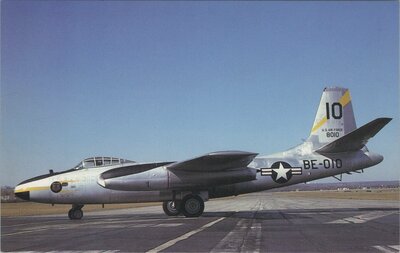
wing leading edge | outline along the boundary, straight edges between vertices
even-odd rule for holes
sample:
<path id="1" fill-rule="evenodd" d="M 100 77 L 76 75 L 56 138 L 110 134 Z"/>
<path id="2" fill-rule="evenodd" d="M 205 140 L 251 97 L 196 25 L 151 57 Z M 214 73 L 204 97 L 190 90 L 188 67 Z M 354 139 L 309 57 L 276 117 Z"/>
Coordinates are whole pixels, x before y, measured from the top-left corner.
<path id="1" fill-rule="evenodd" d="M 222 171 L 237 168 L 244 168 L 259 154 L 255 153 L 242 151 L 221 151 L 219 152 L 214 152 L 206 154 L 202 156 L 191 159 L 185 161 L 179 162 L 174 163 L 167 166 L 167 169 L 173 171 L 180 171 L 203 172 Z"/>

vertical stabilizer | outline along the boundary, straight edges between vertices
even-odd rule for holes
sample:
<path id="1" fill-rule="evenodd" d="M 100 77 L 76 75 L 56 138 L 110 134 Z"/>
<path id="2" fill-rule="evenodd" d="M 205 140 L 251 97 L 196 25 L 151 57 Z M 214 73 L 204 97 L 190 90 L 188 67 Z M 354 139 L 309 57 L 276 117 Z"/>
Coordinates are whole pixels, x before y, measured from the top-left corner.
<path id="1" fill-rule="evenodd" d="M 341 137 L 356 129 L 356 125 L 349 90 L 345 88 L 335 87 L 329 87 L 324 89 L 320 102 L 312 129 L 308 140 L 313 142 L 316 148 L 336 140 Z"/>

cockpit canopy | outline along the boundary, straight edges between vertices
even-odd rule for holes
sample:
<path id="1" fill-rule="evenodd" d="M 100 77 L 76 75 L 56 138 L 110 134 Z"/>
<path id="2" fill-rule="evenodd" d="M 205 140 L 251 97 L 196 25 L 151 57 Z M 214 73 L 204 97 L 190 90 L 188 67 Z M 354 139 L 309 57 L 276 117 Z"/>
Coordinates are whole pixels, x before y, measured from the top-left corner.
<path id="1" fill-rule="evenodd" d="M 105 166 L 115 165 L 127 163 L 133 163 L 135 162 L 130 160 L 112 157 L 90 157 L 92 158 L 87 158 L 85 159 L 76 166 L 73 168 L 76 170 L 84 168 L 89 168 Z"/>

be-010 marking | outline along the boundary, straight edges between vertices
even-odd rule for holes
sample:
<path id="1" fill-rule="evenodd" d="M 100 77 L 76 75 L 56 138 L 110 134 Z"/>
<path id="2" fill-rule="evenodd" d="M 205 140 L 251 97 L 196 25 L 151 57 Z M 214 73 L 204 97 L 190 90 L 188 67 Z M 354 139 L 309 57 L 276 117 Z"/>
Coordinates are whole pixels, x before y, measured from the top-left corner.
<path id="1" fill-rule="evenodd" d="M 312 159 L 314 160 L 303 160 L 303 168 L 306 169 L 318 169 L 321 167 L 326 168 L 324 169 L 329 169 L 342 168 L 343 164 L 341 159 L 325 159 L 318 163 L 318 160 Z"/>

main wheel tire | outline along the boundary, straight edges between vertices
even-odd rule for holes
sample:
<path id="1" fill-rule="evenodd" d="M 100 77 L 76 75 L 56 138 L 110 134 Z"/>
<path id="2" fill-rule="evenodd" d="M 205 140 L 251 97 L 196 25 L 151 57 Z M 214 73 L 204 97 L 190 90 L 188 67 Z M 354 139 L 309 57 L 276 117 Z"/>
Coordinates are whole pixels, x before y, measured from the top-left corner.
<path id="1" fill-rule="evenodd" d="M 72 213 L 73 218 L 77 220 L 80 220 L 83 216 L 83 211 L 80 209 L 74 209 Z"/>
<path id="2" fill-rule="evenodd" d="M 164 201 L 163 204 L 163 210 L 166 215 L 171 216 L 176 216 L 180 214 L 179 202 L 175 201 Z"/>
<path id="3" fill-rule="evenodd" d="M 186 195 L 182 201 L 181 210 L 183 214 L 187 217 L 198 217 L 202 215 L 204 210 L 204 202 L 202 198 L 200 196 L 196 195 Z"/>
<path id="4" fill-rule="evenodd" d="M 82 218 L 83 216 L 83 211 L 80 209 L 72 209 L 74 208 L 70 209 L 68 213 L 68 217 L 72 220 L 78 220 Z"/>

